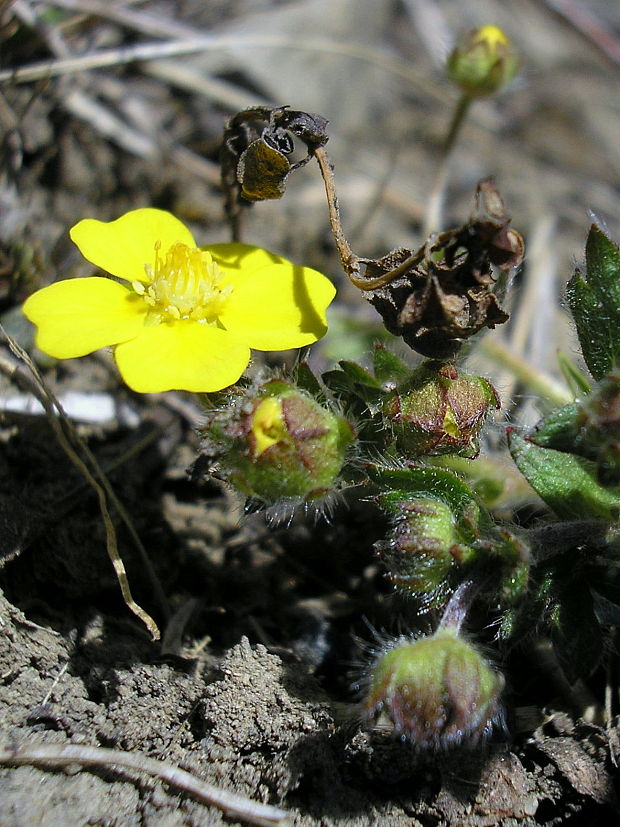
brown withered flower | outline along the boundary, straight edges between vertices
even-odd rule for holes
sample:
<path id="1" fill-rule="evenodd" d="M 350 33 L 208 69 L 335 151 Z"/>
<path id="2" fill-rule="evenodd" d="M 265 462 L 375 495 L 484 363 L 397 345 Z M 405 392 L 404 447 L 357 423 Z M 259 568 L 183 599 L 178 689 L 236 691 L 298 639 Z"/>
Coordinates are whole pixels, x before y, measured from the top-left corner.
<path id="1" fill-rule="evenodd" d="M 377 260 L 361 259 L 366 266 L 364 274 L 354 282 L 363 289 L 365 296 L 381 315 L 388 331 L 403 338 L 410 347 L 423 355 L 443 359 L 454 356 L 466 339 L 485 327 L 491 328 L 506 321 L 509 317 L 499 304 L 495 290 L 498 270 L 506 272 L 520 264 L 524 254 L 524 243 L 521 235 L 512 228 L 501 197 L 492 179 L 485 179 L 478 184 L 473 214 L 469 221 L 461 227 L 430 236 L 426 243 L 417 251 L 400 248 Z"/>
<path id="2" fill-rule="evenodd" d="M 321 116 L 291 109 L 287 106 L 276 107 L 256 106 L 237 113 L 227 121 L 224 131 L 224 138 L 220 156 L 222 185 L 226 200 L 226 209 L 236 238 L 238 234 L 238 220 L 241 206 L 254 202 L 281 198 L 285 191 L 286 179 L 290 173 L 306 165 L 318 147 L 324 146 L 328 139 L 326 129 L 328 121 Z M 307 148 L 307 156 L 296 162 L 292 162 L 291 157 L 295 149 L 295 138 Z"/>

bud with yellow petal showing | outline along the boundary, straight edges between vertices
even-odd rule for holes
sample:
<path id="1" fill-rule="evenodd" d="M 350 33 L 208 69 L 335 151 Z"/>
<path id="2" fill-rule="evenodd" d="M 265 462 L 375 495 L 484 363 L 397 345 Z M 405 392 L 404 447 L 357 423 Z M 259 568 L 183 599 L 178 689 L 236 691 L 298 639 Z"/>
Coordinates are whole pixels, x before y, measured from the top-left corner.
<path id="1" fill-rule="evenodd" d="M 319 499 L 336 488 L 348 448 L 354 441 L 353 428 L 344 417 L 322 405 L 306 392 L 285 381 L 271 380 L 236 407 L 214 409 L 204 430 L 206 454 L 216 460 L 219 474 L 246 495 L 270 505 L 282 502 L 310 502 Z"/>
<path id="2" fill-rule="evenodd" d="M 459 372 L 453 364 L 427 361 L 414 371 L 409 381 L 395 389 L 387 398 L 383 408 L 384 418 L 391 427 L 398 448 L 408 457 L 454 453 L 474 457 L 478 452 L 478 437 L 485 419 L 491 409 L 500 407 L 499 399 L 492 385 L 484 378 Z"/>
<path id="3" fill-rule="evenodd" d="M 488 96 L 495 93 L 510 83 L 518 71 L 519 63 L 510 41 L 503 31 L 495 25 L 486 25 L 471 31 L 459 38 L 447 61 L 447 73 L 450 80 L 456 84 L 467 97 L 472 98 Z"/>
<path id="4" fill-rule="evenodd" d="M 365 715 L 372 720 L 389 722 L 396 734 L 410 739 L 419 748 L 444 749 L 465 741 L 473 743 L 490 733 L 499 713 L 499 700 L 504 684 L 503 676 L 493 669 L 475 647 L 462 638 L 454 628 L 440 626 L 433 636 L 419 638 L 401 637 L 395 640 L 389 648 L 378 656 L 372 668 L 370 686 L 364 705 Z"/>

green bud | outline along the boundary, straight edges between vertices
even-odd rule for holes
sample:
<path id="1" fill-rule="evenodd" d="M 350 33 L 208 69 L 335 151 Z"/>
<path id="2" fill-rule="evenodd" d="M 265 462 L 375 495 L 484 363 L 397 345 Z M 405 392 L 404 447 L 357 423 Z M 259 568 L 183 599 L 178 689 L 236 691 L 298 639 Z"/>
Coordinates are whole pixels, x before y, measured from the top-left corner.
<path id="1" fill-rule="evenodd" d="M 490 383 L 481 377 L 458 372 L 454 364 L 428 361 L 417 368 L 409 380 L 388 395 L 383 408 L 384 418 L 391 427 L 398 448 L 409 457 L 455 453 L 471 457 L 476 456 L 479 450 L 478 437 L 485 419 L 490 410 L 500 408 L 498 395 Z"/>
<path id="2" fill-rule="evenodd" d="M 422 598 L 426 608 L 443 603 L 449 590 L 448 575 L 455 561 L 465 559 L 474 552 L 465 544 L 457 526 L 455 516 L 449 506 L 437 499 L 418 497 L 389 506 L 393 513 L 392 529 L 385 542 L 377 544 L 377 551 L 388 570 L 387 576 L 394 586 Z"/>
<path id="3" fill-rule="evenodd" d="M 492 668 L 474 646 L 462 639 L 453 628 L 440 627 L 433 636 L 414 639 L 403 637 L 397 639 L 390 648 L 378 657 L 372 669 L 370 689 L 364 705 L 365 715 L 376 721 L 381 715 L 387 718 L 398 735 L 409 738 L 420 748 L 444 749 L 466 740 L 473 742 L 490 733 L 499 711 L 499 699 L 504 683 L 502 675 Z"/>
<path id="4" fill-rule="evenodd" d="M 448 58 L 446 70 L 450 80 L 458 86 L 465 95 L 471 98 L 488 96 L 498 91 L 510 83 L 518 71 L 519 63 L 510 41 L 503 31 L 495 25 L 485 25 L 467 33 L 460 38 Z"/>
<path id="5" fill-rule="evenodd" d="M 347 449 L 354 440 L 353 429 L 347 420 L 320 404 L 309 394 L 284 381 L 272 380 L 263 385 L 258 392 L 238 407 L 219 409 L 212 413 L 204 433 L 210 455 L 217 459 L 219 474 L 246 495 L 260 500 L 270 505 L 280 502 L 309 502 L 319 499 L 334 489 L 343 466 Z"/>

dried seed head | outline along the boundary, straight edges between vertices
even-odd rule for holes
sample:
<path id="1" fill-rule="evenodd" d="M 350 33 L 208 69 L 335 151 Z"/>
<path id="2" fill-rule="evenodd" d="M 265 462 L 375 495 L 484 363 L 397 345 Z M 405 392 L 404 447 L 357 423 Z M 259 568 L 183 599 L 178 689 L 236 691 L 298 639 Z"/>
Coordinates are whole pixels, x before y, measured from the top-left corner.
<path id="1" fill-rule="evenodd" d="M 450 358 L 458 352 L 464 341 L 482 329 L 504 323 L 509 317 L 500 306 L 496 294 L 496 274 L 494 268 L 506 272 L 520 264 L 524 253 L 524 242 L 519 233 L 512 229 L 501 196 L 491 180 L 487 178 L 478 185 L 474 211 L 469 222 L 461 227 L 431 236 L 425 245 L 416 252 L 403 248 L 395 250 L 379 260 L 364 260 L 366 267 L 364 278 L 368 279 L 368 288 L 362 287 L 365 296 L 380 314 L 388 331 L 403 338 L 410 347 L 425 356 L 442 359 Z"/>

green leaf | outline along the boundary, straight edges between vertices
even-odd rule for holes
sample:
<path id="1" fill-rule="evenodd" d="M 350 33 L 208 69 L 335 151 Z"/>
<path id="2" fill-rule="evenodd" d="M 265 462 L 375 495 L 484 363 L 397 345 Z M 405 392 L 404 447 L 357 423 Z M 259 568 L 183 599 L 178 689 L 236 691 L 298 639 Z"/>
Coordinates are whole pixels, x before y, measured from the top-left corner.
<path id="1" fill-rule="evenodd" d="M 342 360 L 338 363 L 344 372 L 354 383 L 379 390 L 381 390 L 381 384 L 371 373 L 356 363 L 348 360 Z"/>
<path id="2" fill-rule="evenodd" d="M 620 512 L 620 486 L 603 488 L 597 481 L 597 467 L 594 462 L 571 454 L 539 446 L 513 432 L 509 440 L 511 453 L 517 466 L 535 491 L 559 517 L 567 519 L 580 519 L 601 518 L 611 520 L 617 519 Z"/>
<path id="3" fill-rule="evenodd" d="M 397 384 L 401 384 L 411 377 L 412 371 L 405 363 L 383 345 L 377 344 L 373 353 L 374 370 L 377 380 L 381 383 L 393 382 Z"/>
<path id="4" fill-rule="evenodd" d="M 579 413 L 579 409 L 577 403 L 573 403 L 554 410 L 545 416 L 536 426 L 528 438 L 532 442 L 540 446 L 568 452 L 574 451 L 579 429 L 576 423 Z"/>
<path id="5" fill-rule="evenodd" d="M 325 391 L 321 384 L 310 368 L 307 362 L 303 361 L 297 365 L 294 378 L 297 386 L 311 394 L 317 401 L 324 402 L 326 401 Z"/>
<path id="6" fill-rule="evenodd" d="M 611 371 L 620 360 L 620 249 L 596 226 L 592 224 L 586 246 L 586 277 L 578 269 L 566 287 L 568 303 L 575 322 L 584 358 L 594 378 L 598 380 Z"/>
<path id="7" fill-rule="evenodd" d="M 437 498 L 446 504 L 456 513 L 462 514 L 470 510 L 474 506 L 484 525 L 491 524 L 490 517 L 478 497 L 466 483 L 450 471 L 441 468 L 425 466 L 417 466 L 405 469 L 390 469 L 374 465 L 369 467 L 369 476 L 387 491 L 381 497 L 382 503 L 389 512 L 393 505 L 413 496 Z"/>
<path id="8" fill-rule="evenodd" d="M 586 245 L 586 254 L 587 276 L 588 283 L 601 299 L 610 313 L 614 316 L 616 322 L 620 322 L 620 248 L 598 227 L 592 224 Z"/>
<path id="9" fill-rule="evenodd" d="M 557 358 L 561 370 L 565 381 L 569 388 L 574 398 L 591 393 L 591 385 L 584 373 L 582 372 L 566 354 L 559 352 Z"/>
<path id="10" fill-rule="evenodd" d="M 355 394 L 355 384 L 351 378 L 342 370 L 334 369 L 323 373 L 321 378 L 329 390 L 338 395 L 346 399 Z"/>
<path id="11" fill-rule="evenodd" d="M 380 384 L 372 374 L 354 362 L 344 360 L 339 363 L 341 369 L 327 371 L 322 376 L 323 381 L 332 392 L 340 396 L 344 403 L 354 405 L 356 400 L 363 403 L 358 413 L 363 414 L 366 409 L 372 414 L 377 413 L 382 407 L 385 394 Z"/>

